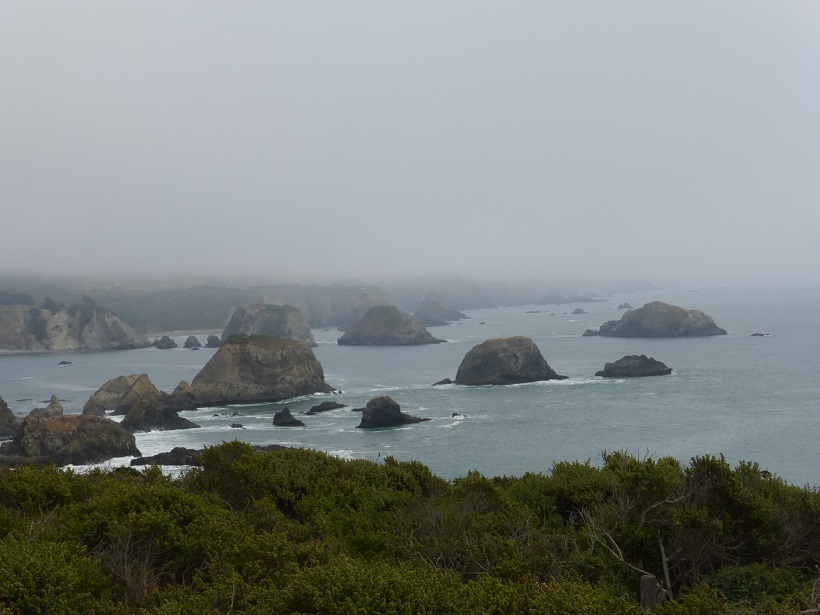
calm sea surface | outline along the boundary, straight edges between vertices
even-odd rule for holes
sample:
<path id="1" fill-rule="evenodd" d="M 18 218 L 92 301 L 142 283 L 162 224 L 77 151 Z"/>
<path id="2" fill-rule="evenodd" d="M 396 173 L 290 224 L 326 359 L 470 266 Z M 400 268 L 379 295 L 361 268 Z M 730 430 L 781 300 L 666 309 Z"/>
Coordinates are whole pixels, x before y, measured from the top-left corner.
<path id="1" fill-rule="evenodd" d="M 383 430 L 356 430 L 360 415 L 346 408 L 303 418 L 305 428 L 279 428 L 272 425 L 272 415 L 286 405 L 296 416 L 327 397 L 303 397 L 286 403 L 201 409 L 184 414 L 202 429 L 136 435 L 139 448 L 146 456 L 180 446 L 197 447 L 235 438 L 255 444 L 279 444 L 315 448 L 341 456 L 376 460 L 389 454 L 401 460 L 419 459 L 439 475 L 452 479 L 475 469 L 488 476 L 549 471 L 555 461 L 590 459 L 597 464 L 602 450 L 628 450 L 642 455 L 673 456 L 685 462 L 695 455 L 723 453 L 731 463 L 749 459 L 794 484 L 820 486 L 820 288 L 782 291 L 705 288 L 697 292 L 661 290 L 610 297 L 603 302 L 560 306 L 521 306 L 469 311 L 470 320 L 429 330 L 450 343 L 417 347 L 353 347 L 336 345 L 338 330 L 313 330 L 319 346 L 313 350 L 323 366 L 327 383 L 344 392 L 332 399 L 360 408 L 373 396 L 390 395 L 409 414 L 432 418 L 430 422 Z M 46 404 L 52 394 L 60 397 L 67 412 L 79 412 L 90 395 L 107 380 L 122 374 L 146 373 L 158 387 L 170 392 L 182 379 L 190 381 L 215 351 L 181 349 L 185 336 L 175 337 L 181 348 L 165 351 L 152 348 L 119 352 L 23 355 L 0 355 L 0 394 L 19 416 Z M 430 386 L 434 381 L 453 376 L 467 350 L 489 338 L 527 335 L 537 343 L 550 366 L 569 380 L 502 387 Z M 707 312 L 729 335 L 695 339 L 618 339 L 580 336 L 583 332 L 623 314 L 615 308 L 625 300 L 637 307 L 655 299 Z M 593 375 L 607 363 L 629 354 L 646 354 L 666 363 L 675 371 L 669 376 L 638 379 L 602 379 Z M 588 314 L 569 315 L 575 307 L 583 307 Z M 241 423 L 245 429 L 230 428 L 230 423 Z M 770 333 L 764 337 L 750 337 L 755 332 Z"/>

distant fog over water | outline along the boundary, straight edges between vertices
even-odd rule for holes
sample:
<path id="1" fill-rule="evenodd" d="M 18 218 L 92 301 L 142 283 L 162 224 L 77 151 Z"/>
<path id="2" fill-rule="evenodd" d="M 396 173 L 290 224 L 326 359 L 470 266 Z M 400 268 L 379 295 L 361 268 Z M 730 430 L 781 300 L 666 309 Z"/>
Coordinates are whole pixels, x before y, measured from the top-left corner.
<path id="1" fill-rule="evenodd" d="M 660 3 L 650 1 L 542 3 L 455 2 L 233 3 L 87 0 L 80 2 L 0 0 L 0 206 L 4 231 L 0 249 L 0 273 L 95 275 L 267 276 L 281 280 L 378 279 L 456 273 L 490 280 L 630 276 L 655 281 L 818 283 L 820 206 L 820 4 L 809 0 Z"/>

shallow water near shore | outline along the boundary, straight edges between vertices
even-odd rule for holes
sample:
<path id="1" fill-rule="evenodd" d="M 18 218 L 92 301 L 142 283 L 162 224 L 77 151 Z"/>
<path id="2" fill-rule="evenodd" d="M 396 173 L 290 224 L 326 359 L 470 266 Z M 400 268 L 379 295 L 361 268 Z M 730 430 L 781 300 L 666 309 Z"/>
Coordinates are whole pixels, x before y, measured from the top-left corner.
<path id="1" fill-rule="evenodd" d="M 444 327 L 430 327 L 431 334 L 450 343 L 412 347 L 365 347 L 337 346 L 338 330 L 313 330 L 318 345 L 314 350 L 325 371 L 326 382 L 342 391 L 331 398 L 350 407 L 310 416 L 298 415 L 330 396 L 310 396 L 281 403 L 199 409 L 184 414 L 201 429 L 137 434 L 137 444 L 145 456 L 178 446 L 197 448 L 236 438 L 254 444 L 278 444 L 314 448 L 349 458 L 380 459 L 389 454 L 401 460 L 418 459 L 439 475 L 451 479 L 475 469 L 486 475 L 518 475 L 528 472 L 549 472 L 553 463 L 564 460 L 599 461 L 602 450 L 627 450 L 642 455 L 673 456 L 686 463 L 693 455 L 724 454 L 731 463 L 747 459 L 797 485 L 820 485 L 820 454 L 815 444 L 820 428 L 820 289 L 780 291 L 704 288 L 697 292 L 660 290 L 609 297 L 597 303 L 510 307 L 468 311 L 470 319 Z M 60 397 L 67 412 L 78 413 L 89 396 L 106 380 L 122 374 L 146 373 L 159 388 L 170 392 L 182 379 L 190 381 L 213 353 L 214 349 L 187 350 L 180 347 L 188 333 L 175 336 L 180 348 L 162 351 L 151 348 L 119 352 L 0 355 L 0 394 L 19 416 L 46 404 L 52 394 Z M 454 375 L 466 351 L 488 338 L 523 335 L 533 338 L 552 368 L 569 379 L 503 387 L 432 386 L 433 382 Z M 620 317 L 619 304 L 627 301 L 636 307 L 655 299 L 707 312 L 729 335 L 694 339 L 617 339 L 582 336 L 583 331 Z M 378 395 L 390 395 L 409 414 L 433 419 L 428 422 L 383 430 L 357 430 L 360 414 L 350 411 Z M 593 376 L 604 364 L 628 354 L 646 354 L 666 363 L 675 370 L 669 376 L 635 379 L 605 379 Z M 306 423 L 304 428 L 274 428 L 271 416 L 285 406 Z M 588 314 L 569 314 L 579 306 Z M 770 334 L 752 338 L 754 332 Z"/>

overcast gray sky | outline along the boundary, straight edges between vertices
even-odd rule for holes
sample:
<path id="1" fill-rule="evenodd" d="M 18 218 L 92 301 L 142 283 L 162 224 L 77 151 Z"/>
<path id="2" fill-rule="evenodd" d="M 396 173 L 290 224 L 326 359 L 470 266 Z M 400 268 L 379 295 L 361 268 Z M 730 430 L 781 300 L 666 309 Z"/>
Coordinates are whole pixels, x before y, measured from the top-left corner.
<path id="1" fill-rule="evenodd" d="M 139 272 L 351 276 L 446 272 L 493 278 L 513 274 L 588 273 L 645 276 L 800 278 L 818 282 L 820 215 L 820 1 L 560 1 L 265 2 L 0 0 L 0 267 L 4 271 L 34 270 L 51 273 Z"/>

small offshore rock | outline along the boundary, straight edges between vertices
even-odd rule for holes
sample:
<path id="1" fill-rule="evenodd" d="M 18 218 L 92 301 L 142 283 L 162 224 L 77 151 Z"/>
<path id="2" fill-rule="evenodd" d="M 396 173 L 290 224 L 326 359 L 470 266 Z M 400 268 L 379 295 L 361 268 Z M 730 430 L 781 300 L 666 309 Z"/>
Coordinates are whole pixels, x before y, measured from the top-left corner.
<path id="1" fill-rule="evenodd" d="M 191 349 L 198 349 L 202 346 L 199 340 L 196 336 L 191 335 L 187 337 L 183 345 L 184 348 Z"/>
<path id="2" fill-rule="evenodd" d="M 434 386 L 445 385 L 454 384 L 453 380 L 449 378 L 445 378 L 441 380 L 436 382 L 431 386 Z"/>
<path id="3" fill-rule="evenodd" d="M 401 412 L 399 404 L 388 396 L 382 396 L 369 400 L 363 411 L 361 422 L 357 427 L 360 428 L 381 428 L 422 422 L 431 420 L 428 418 L 421 418 L 409 415 Z"/>
<path id="4" fill-rule="evenodd" d="M 673 370 L 661 362 L 643 355 L 628 355 L 612 363 L 605 363 L 604 370 L 596 372 L 596 376 L 615 378 L 658 376 L 671 374 Z"/>
<path id="5" fill-rule="evenodd" d="M 326 401 L 310 408 L 305 414 L 311 415 L 332 410 L 346 407 L 346 404 L 339 403 L 334 401 Z"/>
<path id="6" fill-rule="evenodd" d="M 220 347 L 222 343 L 220 337 L 214 335 L 210 335 L 207 337 L 206 346 L 209 348 L 216 348 Z"/>
<path id="7" fill-rule="evenodd" d="M 304 423 L 300 420 L 293 417 L 289 409 L 285 408 L 275 413 L 273 417 L 273 426 L 290 427 L 303 427 Z"/>
<path id="8" fill-rule="evenodd" d="M 177 343 L 170 337 L 165 335 L 158 339 L 155 339 L 152 344 L 155 348 L 160 349 L 172 349 L 178 347 Z"/>

